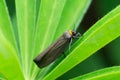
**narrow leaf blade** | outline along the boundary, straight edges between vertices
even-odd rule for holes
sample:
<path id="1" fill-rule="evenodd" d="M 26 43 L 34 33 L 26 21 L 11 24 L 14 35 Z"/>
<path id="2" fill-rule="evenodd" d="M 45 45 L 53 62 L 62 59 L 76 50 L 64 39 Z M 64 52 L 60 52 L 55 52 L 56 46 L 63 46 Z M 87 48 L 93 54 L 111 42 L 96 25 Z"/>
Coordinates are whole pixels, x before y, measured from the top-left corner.
<path id="1" fill-rule="evenodd" d="M 116 67 L 112 67 L 99 70 L 86 74 L 72 79 L 70 80 L 116 80 L 120 79 L 120 75 L 119 77 L 120 73 L 120 66 L 114 66 Z"/>

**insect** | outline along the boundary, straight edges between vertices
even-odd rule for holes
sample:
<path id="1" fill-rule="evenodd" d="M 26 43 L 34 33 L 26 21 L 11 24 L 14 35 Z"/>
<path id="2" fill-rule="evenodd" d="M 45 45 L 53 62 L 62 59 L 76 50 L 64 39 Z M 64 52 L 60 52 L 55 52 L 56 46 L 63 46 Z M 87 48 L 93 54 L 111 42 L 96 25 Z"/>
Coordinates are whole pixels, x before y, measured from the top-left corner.
<path id="1" fill-rule="evenodd" d="M 75 31 L 69 30 L 67 31 L 62 35 L 52 44 L 40 54 L 34 59 L 34 61 L 37 65 L 38 67 L 43 68 L 51 63 L 59 57 L 64 51 L 67 45 L 69 45 L 69 49 L 72 43 L 72 39 L 77 38 L 80 36 L 80 33 L 76 33 Z"/>

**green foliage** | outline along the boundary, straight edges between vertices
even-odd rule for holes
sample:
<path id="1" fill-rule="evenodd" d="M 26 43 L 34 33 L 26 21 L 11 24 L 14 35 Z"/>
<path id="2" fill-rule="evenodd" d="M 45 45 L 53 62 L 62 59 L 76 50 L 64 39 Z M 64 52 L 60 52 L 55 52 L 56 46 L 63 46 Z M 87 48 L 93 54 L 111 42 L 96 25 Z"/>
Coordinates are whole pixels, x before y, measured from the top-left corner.
<path id="1" fill-rule="evenodd" d="M 77 44 L 74 44 L 72 48 L 72 52 L 55 68 L 47 77 L 45 77 L 46 80 L 51 79 L 57 78 L 59 76 L 75 66 L 76 65 L 81 62 L 85 59 L 91 55 L 99 49 L 106 45 L 107 44 L 111 41 L 118 37 L 119 37 L 120 33 L 120 27 L 119 29 L 120 23 L 119 25 L 120 15 L 120 6 L 119 6 L 103 18 L 100 20 L 87 31 L 76 43 Z M 91 46 L 92 44 L 92 48 Z"/>
<path id="2" fill-rule="evenodd" d="M 80 63 L 98 50 L 110 42 L 118 37 L 120 33 L 119 23 L 120 19 L 120 6 L 119 6 L 113 10 L 95 24 L 87 31 L 83 34 L 81 38 L 77 40 L 77 42 L 72 46 L 69 54 L 65 59 L 61 58 L 59 59 L 54 63 L 48 66 L 43 69 L 40 69 L 34 64 L 33 59 L 41 52 L 51 44 L 62 34 L 67 30 L 72 29 L 77 29 L 79 24 L 82 20 L 91 2 L 91 0 L 74 0 L 76 1 L 70 0 L 40 0 L 42 1 L 36 0 L 15 0 L 15 2 L 16 14 L 9 16 L 8 10 L 6 5 L 5 0 L 0 0 L 0 66 L 0 79 L 17 80 L 42 80 L 40 79 L 49 80 L 53 80 L 59 77 L 68 71 L 79 63 Z M 115 67 L 115 69 L 113 68 L 107 69 L 100 71 L 100 73 L 95 72 L 96 75 L 94 75 L 96 78 L 99 74 L 101 78 L 107 77 L 102 75 L 107 74 L 111 77 L 112 73 L 108 74 L 109 72 L 115 71 L 115 70 L 120 67 Z M 87 77 L 89 78 L 93 77 L 93 73 L 87 74 L 91 76 L 92 77 Z M 120 74 L 116 72 L 115 74 L 119 75 Z M 115 76 L 113 72 L 113 76 L 113 77 L 117 77 Z M 68 53 L 68 51 L 65 52 Z"/>
<path id="3" fill-rule="evenodd" d="M 118 80 L 120 78 L 119 74 L 120 76 L 120 66 L 116 66 L 114 67 L 107 68 L 93 72 L 90 73 L 82 76 L 77 77 L 73 79 L 70 80 Z"/>
<path id="4" fill-rule="evenodd" d="M 4 75 L 0 73 L 0 80 L 7 80 Z"/>

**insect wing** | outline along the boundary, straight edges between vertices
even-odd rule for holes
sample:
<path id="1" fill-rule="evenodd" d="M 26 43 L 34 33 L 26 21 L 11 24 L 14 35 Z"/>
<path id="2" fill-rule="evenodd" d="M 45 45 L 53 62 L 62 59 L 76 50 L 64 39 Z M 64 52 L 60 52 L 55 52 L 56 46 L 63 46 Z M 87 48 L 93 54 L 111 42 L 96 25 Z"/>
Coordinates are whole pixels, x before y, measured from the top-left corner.
<path id="1" fill-rule="evenodd" d="M 64 35 L 62 35 L 57 41 L 50 46 L 44 51 L 36 58 L 35 57 L 34 61 L 38 66 L 38 67 L 42 68 L 48 65 L 58 58 L 60 55 L 65 49 L 65 48 L 69 42 L 69 39 L 64 38 Z"/>

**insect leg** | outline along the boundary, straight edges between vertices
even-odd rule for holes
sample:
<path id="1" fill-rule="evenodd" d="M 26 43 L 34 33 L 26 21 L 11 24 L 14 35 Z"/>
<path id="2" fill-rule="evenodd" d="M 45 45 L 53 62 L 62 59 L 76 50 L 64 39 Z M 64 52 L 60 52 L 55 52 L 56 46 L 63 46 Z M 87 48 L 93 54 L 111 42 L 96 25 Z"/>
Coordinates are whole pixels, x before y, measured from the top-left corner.
<path id="1" fill-rule="evenodd" d="M 69 52 L 72 44 L 72 39 L 71 37 L 69 47 Z"/>
<path id="2" fill-rule="evenodd" d="M 80 32 L 79 34 L 78 32 L 75 37 L 74 35 L 74 38 L 80 38 L 81 36 Z"/>

